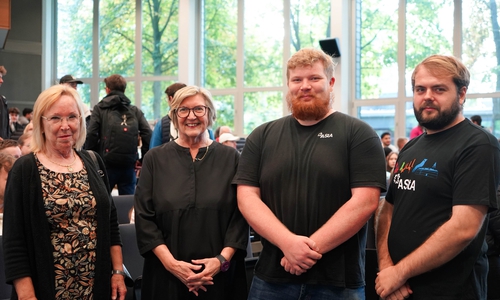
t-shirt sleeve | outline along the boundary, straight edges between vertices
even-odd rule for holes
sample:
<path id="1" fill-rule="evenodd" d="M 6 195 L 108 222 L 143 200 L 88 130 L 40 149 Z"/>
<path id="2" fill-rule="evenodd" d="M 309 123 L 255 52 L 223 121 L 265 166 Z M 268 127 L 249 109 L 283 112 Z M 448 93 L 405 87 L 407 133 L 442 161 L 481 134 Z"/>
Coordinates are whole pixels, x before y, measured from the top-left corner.
<path id="1" fill-rule="evenodd" d="M 498 173 L 499 171 L 500 151 L 497 145 L 489 143 L 481 143 L 481 144 L 468 147 L 461 152 L 456 162 L 455 170 L 453 180 L 453 205 L 483 205 L 487 206 L 491 209 L 497 209 L 498 205 L 496 196 L 497 192 L 499 177 Z"/>
<path id="2" fill-rule="evenodd" d="M 349 151 L 349 166 L 351 187 L 379 187 L 383 193 L 386 189 L 386 182 L 385 159 L 383 150 L 381 146 L 380 140 L 374 131 L 366 124 L 361 122 L 357 124 L 354 124 L 351 134 L 351 141 Z"/>

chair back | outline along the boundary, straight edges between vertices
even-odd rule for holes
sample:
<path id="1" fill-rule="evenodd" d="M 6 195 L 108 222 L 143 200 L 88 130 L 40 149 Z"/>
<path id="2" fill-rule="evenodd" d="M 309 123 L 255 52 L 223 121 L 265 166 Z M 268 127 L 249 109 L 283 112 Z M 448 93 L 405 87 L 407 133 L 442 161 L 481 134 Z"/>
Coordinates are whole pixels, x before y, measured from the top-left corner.
<path id="1" fill-rule="evenodd" d="M 117 211 L 117 215 L 119 224 L 126 224 L 130 223 L 129 214 L 130 209 L 133 207 L 134 203 L 134 195 L 120 195 L 118 196 L 113 196 L 113 200 Z"/>
<path id="2" fill-rule="evenodd" d="M 119 227 L 123 246 L 122 249 L 123 258 L 123 262 L 134 280 L 138 277 L 142 275 L 143 268 L 144 258 L 140 255 L 139 250 L 137 245 L 136 236 L 135 224 L 120 224 Z"/>

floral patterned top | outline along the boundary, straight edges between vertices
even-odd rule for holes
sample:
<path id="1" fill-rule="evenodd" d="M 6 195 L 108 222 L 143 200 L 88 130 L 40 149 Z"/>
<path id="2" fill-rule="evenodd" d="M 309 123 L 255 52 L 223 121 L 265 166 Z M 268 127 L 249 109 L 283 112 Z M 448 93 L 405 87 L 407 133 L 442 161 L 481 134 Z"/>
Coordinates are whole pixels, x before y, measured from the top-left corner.
<path id="1" fill-rule="evenodd" d="M 50 170 L 43 166 L 37 158 L 37 164 L 41 179 L 45 211 L 51 230 L 51 241 L 53 248 L 56 299 L 93 299 L 93 289 L 95 273 L 96 251 L 97 240 L 96 235 L 97 226 L 96 201 L 89 186 L 87 171 L 84 167 L 81 171 L 69 173 L 58 173 Z"/>

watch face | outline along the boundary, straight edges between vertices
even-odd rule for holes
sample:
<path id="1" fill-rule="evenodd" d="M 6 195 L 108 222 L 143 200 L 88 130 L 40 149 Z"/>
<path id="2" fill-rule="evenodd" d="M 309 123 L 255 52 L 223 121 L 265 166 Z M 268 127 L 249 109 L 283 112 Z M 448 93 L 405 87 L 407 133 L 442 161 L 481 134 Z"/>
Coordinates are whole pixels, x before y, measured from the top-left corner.
<path id="1" fill-rule="evenodd" d="M 226 272 L 229 268 L 230 267 L 230 263 L 229 261 L 225 261 L 225 262 L 221 264 L 221 270 L 222 272 Z"/>

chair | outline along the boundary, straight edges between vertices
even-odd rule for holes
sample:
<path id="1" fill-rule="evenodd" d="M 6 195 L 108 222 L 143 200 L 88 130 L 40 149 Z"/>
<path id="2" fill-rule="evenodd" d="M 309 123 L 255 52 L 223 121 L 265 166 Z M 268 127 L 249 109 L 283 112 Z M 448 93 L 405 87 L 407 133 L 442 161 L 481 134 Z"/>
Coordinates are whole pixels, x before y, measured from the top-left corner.
<path id="1" fill-rule="evenodd" d="M 117 212 L 118 220 L 119 224 L 128 224 L 130 223 L 129 214 L 130 209 L 134 206 L 134 195 L 120 195 L 118 196 L 112 196 Z"/>
<path id="2" fill-rule="evenodd" d="M 0 235 L 0 300 L 5 300 L 10 299 L 12 289 L 11 285 L 5 283 L 6 279 L 5 277 L 4 262 L 3 244 L 2 235 Z"/>
<path id="3" fill-rule="evenodd" d="M 140 255 L 136 240 L 136 235 L 135 224 L 120 224 L 119 227 L 123 246 L 122 248 L 123 258 L 123 262 L 126 267 L 134 280 L 135 280 L 141 276 L 143 268 L 144 258 Z M 126 299 L 129 300 L 135 299 L 134 292 L 132 288 L 128 288 Z"/>
<path id="4" fill-rule="evenodd" d="M 240 137 L 240 139 L 236 141 L 237 150 L 240 152 L 243 150 L 246 140 L 246 139 L 242 137 L 241 139 Z"/>

